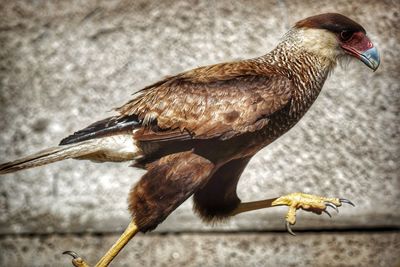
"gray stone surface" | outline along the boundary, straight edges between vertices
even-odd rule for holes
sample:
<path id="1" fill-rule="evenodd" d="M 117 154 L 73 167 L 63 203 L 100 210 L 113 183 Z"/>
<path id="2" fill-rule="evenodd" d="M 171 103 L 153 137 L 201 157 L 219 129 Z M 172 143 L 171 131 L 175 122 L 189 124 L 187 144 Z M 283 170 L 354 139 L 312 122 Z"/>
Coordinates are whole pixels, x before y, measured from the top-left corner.
<path id="1" fill-rule="evenodd" d="M 135 238 L 114 261 L 112 266 L 150 266 L 154 267 L 169 266 L 202 267 L 275 267 L 279 266 L 314 267 L 348 267 L 352 266 L 375 267 L 400 267 L 400 233 L 386 232 L 382 233 L 325 233 L 321 234 L 309 233 L 299 233 L 297 237 L 293 237 L 287 234 L 269 233 L 236 234 L 230 233 L 208 234 L 193 234 L 141 235 Z M 65 250 L 73 249 L 93 265 L 98 259 L 100 254 L 107 249 L 118 237 L 117 235 L 97 236 L 86 235 L 80 236 L 67 236 L 54 235 L 50 236 L 19 237 L 9 236 L 0 238 L 0 246 L 3 250 L 0 256 L 0 266 L 17 267 L 28 266 L 32 267 L 61 266 L 70 266 L 71 257 L 60 254 Z"/>
<path id="2" fill-rule="evenodd" d="M 279 39 L 296 20 L 314 14 L 330 11 L 338 11 L 357 20 L 364 26 L 381 53 L 382 65 L 375 74 L 358 62 L 353 62 L 332 74 L 320 97 L 306 116 L 296 127 L 277 142 L 262 151 L 251 161 L 240 182 L 239 193 L 243 200 L 254 200 L 273 197 L 296 191 L 349 198 L 357 204 L 357 209 L 346 207 L 333 219 L 303 213 L 299 215 L 297 228 L 311 229 L 400 226 L 399 139 L 400 128 L 399 61 L 399 1 L 391 1 L 148 1 L 1 1 L 0 6 L 0 163 L 56 144 L 65 136 L 97 120 L 113 114 L 109 110 L 128 101 L 131 93 L 164 76 L 202 65 L 262 55 L 272 49 Z M 126 204 L 127 192 L 144 172 L 129 168 L 127 164 L 98 164 L 80 161 L 67 161 L 2 177 L 0 181 L 0 233 L 109 232 L 120 230 L 129 220 Z M 160 231 L 260 230 L 283 229 L 284 207 L 240 215 L 225 224 L 206 226 L 191 212 L 191 204 L 188 200 L 160 227 Z"/>

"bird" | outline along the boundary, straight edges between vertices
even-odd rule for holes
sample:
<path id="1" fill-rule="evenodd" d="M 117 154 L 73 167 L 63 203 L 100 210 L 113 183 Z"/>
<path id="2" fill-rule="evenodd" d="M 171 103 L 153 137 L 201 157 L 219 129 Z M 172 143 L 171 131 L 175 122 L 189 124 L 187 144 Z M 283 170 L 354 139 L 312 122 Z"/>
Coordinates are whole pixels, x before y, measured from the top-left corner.
<path id="1" fill-rule="evenodd" d="M 67 159 L 90 160 L 96 162 L 131 162 L 133 166 L 147 171 L 132 188 L 128 197 L 128 208 L 131 214 L 131 221 L 121 236 L 95 266 L 108 266 L 127 243 L 139 232 L 152 231 L 189 197 L 193 196 L 194 210 L 206 223 L 227 219 L 244 212 L 279 206 L 289 206 L 284 222 L 288 231 L 294 234 L 291 228 L 296 222 L 296 212 L 300 209 L 318 214 L 327 213 L 328 206 L 337 210 L 343 203 L 354 205 L 349 199 L 334 197 L 325 197 L 297 192 L 275 198 L 243 203 L 236 194 L 239 178 L 250 160 L 256 153 L 276 140 L 294 126 L 309 109 L 317 98 L 328 76 L 339 63 L 351 59 L 359 60 L 374 71 L 378 69 L 380 62 L 379 54 L 362 26 L 346 16 L 336 13 L 324 13 L 300 20 L 285 34 L 275 48 L 262 56 L 200 67 L 167 77 L 136 92 L 130 101 L 115 109 L 115 115 L 96 122 L 66 137 L 56 146 L 26 157 L 0 165 L 0 174 L 6 174 Z M 74 251 L 65 251 L 73 257 L 72 264 L 77 267 L 89 267 L 88 263 Z"/>

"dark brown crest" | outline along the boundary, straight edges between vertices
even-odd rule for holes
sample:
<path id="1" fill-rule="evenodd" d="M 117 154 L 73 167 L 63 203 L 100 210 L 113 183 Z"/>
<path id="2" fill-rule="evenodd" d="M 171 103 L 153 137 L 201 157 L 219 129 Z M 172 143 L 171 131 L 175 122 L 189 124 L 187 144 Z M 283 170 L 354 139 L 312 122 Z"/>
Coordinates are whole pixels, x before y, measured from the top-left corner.
<path id="1" fill-rule="evenodd" d="M 337 13 L 327 13 L 318 15 L 309 17 L 296 23 L 295 26 L 297 28 L 309 28 L 324 29 L 328 30 L 332 32 L 339 33 L 343 31 L 357 32 L 361 32 L 366 33 L 365 29 L 361 25 L 345 16 Z"/>

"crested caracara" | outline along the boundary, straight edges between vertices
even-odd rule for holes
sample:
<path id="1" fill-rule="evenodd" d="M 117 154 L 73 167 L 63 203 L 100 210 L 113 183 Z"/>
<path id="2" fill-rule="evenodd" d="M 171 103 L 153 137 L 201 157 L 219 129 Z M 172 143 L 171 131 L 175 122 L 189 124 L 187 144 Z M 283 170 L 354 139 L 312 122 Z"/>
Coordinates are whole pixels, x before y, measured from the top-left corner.
<path id="1" fill-rule="evenodd" d="M 319 94 L 328 75 L 341 60 L 348 58 L 356 58 L 375 71 L 379 65 L 379 57 L 376 49 L 367 36 L 364 27 L 340 14 L 328 13 L 307 18 L 296 23 L 272 51 L 260 57 L 196 68 L 162 80 L 138 91 L 133 99 L 116 109 L 116 115 L 97 122 L 63 139 L 59 145 L 24 158 L 0 165 L 0 175 L 67 159 L 84 159 L 99 162 L 113 162 L 132 161 L 134 166 L 148 170 L 129 193 L 129 209 L 132 215 L 132 221 L 118 241 L 103 257 L 96 266 L 107 266 L 129 240 L 138 232 L 144 232 L 152 230 L 183 202 L 193 194 L 195 212 L 205 221 L 224 219 L 242 212 L 282 205 L 287 205 L 289 210 L 286 216 L 286 225 L 291 234 L 290 225 L 295 224 L 296 210 L 300 208 L 320 214 L 329 206 L 336 209 L 343 203 L 353 204 L 348 200 L 339 198 L 328 198 L 300 193 L 294 193 L 276 198 L 246 203 L 242 203 L 236 193 L 237 183 L 248 162 L 257 152 L 277 139 L 294 126 L 309 109 Z M 73 264 L 81 267 L 89 265 L 75 253 L 67 251 L 74 257 Z"/>

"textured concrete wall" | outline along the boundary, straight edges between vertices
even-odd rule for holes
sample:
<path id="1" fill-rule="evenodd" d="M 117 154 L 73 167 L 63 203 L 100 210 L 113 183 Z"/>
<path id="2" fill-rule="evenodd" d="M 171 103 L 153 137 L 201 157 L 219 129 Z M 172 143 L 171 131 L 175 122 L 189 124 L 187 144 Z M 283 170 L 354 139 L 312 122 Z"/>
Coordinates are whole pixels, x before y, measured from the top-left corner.
<path id="1" fill-rule="evenodd" d="M 239 186 L 239 194 L 243 200 L 255 200 L 273 197 L 296 191 L 349 198 L 357 204 L 357 208 L 344 207 L 334 219 L 300 212 L 296 229 L 317 229 L 399 227 L 400 171 L 400 150 L 399 19 L 399 1 L 225 1 L 66 1 L 1 1 L 0 8 L 0 163 L 56 144 L 65 136 L 99 119 L 110 116 L 112 108 L 122 104 L 138 89 L 165 76 L 202 65 L 262 55 L 271 50 L 293 23 L 307 16 L 330 11 L 340 12 L 360 22 L 380 51 L 382 64 L 378 71 L 373 73 L 359 62 L 353 62 L 345 68 L 338 68 L 328 80 L 320 97 L 310 111 L 296 127 L 278 141 L 262 151 L 252 160 L 244 173 Z M 0 244 L 6 246 L 8 236 L 16 234 L 71 233 L 91 232 L 110 233 L 121 230 L 129 220 L 126 204 L 127 192 L 144 172 L 129 168 L 127 164 L 97 164 L 80 161 L 66 161 L 48 166 L 0 177 L 0 233 L 8 235 Z M 213 227 L 204 225 L 191 211 L 191 201 L 187 201 L 162 224 L 158 231 L 202 231 L 223 230 L 238 231 L 283 230 L 284 207 L 240 215 L 228 222 Z M 0 259 L 7 266 L 19 266 L 16 261 L 6 261 L 7 256 Z M 399 236 L 395 234 L 397 247 L 390 247 L 399 251 Z M 37 247 L 41 239 L 31 243 Z M 25 239 L 21 238 L 16 244 L 22 244 Z"/>

